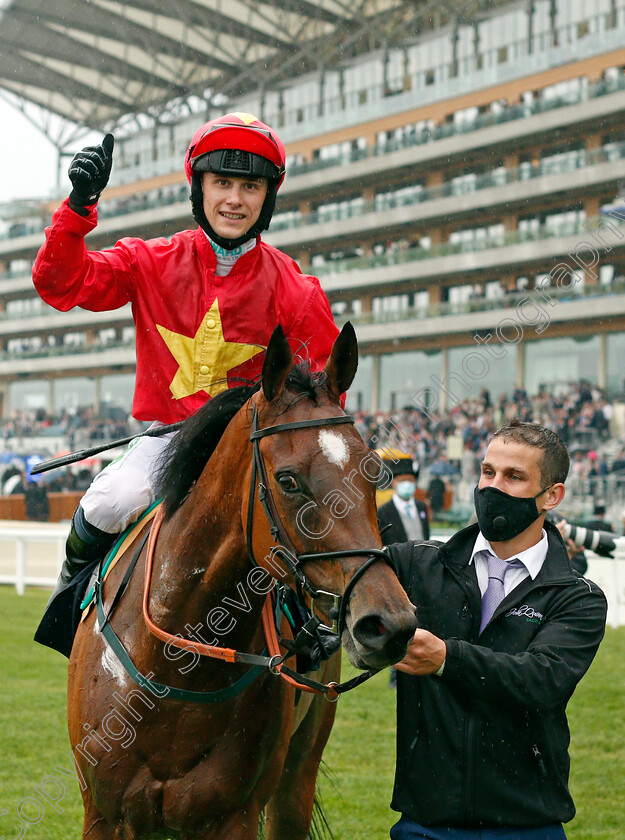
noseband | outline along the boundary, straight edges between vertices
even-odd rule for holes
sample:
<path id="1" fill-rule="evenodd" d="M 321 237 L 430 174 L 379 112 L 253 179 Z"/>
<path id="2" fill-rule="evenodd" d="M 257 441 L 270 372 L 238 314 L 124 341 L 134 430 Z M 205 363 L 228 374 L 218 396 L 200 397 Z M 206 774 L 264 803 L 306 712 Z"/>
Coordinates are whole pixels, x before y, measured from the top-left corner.
<path id="1" fill-rule="evenodd" d="M 356 584 L 372 564 L 380 560 L 389 564 L 390 558 L 386 551 L 374 548 L 326 551 L 311 553 L 298 553 L 282 521 L 269 483 L 266 466 L 260 448 L 260 440 L 270 435 L 298 429 L 333 426 L 343 424 L 354 424 L 354 416 L 345 415 L 279 424 L 258 430 L 258 407 L 254 406 L 250 440 L 253 446 L 253 457 L 247 518 L 247 548 L 251 561 L 259 565 L 254 557 L 252 535 L 255 492 L 257 484 L 259 499 L 268 521 L 271 534 L 277 546 L 272 553 L 279 557 L 295 580 L 298 589 L 309 595 L 314 609 L 314 601 L 323 596 L 329 596 L 334 604 L 327 614 L 332 623 L 323 627 L 340 637 L 345 627 L 345 620 L 350 597 Z M 303 571 L 302 566 L 309 561 L 333 560 L 358 556 L 367 558 L 350 579 L 344 592 L 340 595 L 317 588 Z"/>

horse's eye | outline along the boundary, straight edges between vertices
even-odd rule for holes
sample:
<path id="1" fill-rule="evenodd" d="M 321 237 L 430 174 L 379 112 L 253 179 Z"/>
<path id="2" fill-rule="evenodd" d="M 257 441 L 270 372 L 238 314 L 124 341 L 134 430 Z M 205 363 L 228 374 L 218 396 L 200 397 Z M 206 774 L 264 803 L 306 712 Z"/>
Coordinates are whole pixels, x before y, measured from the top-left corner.
<path id="1" fill-rule="evenodd" d="M 295 492 L 299 490 L 299 486 L 297 482 L 293 476 L 288 474 L 283 474 L 278 476 L 277 480 L 281 488 L 284 492 L 291 493 Z"/>

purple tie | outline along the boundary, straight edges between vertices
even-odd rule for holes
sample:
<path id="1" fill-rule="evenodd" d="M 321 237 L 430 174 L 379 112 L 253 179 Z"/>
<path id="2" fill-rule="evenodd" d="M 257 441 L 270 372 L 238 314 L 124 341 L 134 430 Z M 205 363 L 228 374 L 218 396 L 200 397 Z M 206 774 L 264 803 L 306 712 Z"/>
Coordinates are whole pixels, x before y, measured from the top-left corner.
<path id="1" fill-rule="evenodd" d="M 487 557 L 488 567 L 488 585 L 481 602 L 482 614 L 480 628 L 480 634 L 481 634 L 493 615 L 498 606 L 504 597 L 504 580 L 505 574 L 510 565 L 507 561 L 503 560 L 489 552 Z"/>

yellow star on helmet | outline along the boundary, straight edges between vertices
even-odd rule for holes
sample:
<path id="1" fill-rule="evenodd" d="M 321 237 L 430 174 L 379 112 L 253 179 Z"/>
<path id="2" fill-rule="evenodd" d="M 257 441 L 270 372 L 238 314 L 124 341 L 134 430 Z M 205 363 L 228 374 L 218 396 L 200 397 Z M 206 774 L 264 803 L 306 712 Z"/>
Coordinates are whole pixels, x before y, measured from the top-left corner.
<path id="1" fill-rule="evenodd" d="M 255 116 L 244 112 L 235 112 L 234 115 L 247 125 L 249 125 L 259 119 Z"/>
<path id="2" fill-rule="evenodd" d="M 158 324 L 156 326 L 167 347 L 178 363 L 179 367 L 169 386 L 174 399 L 181 399 L 203 390 L 212 397 L 228 388 L 227 375 L 229 371 L 252 358 L 265 349 L 264 346 L 225 341 L 218 302 L 216 298 L 193 337 L 176 333 Z"/>

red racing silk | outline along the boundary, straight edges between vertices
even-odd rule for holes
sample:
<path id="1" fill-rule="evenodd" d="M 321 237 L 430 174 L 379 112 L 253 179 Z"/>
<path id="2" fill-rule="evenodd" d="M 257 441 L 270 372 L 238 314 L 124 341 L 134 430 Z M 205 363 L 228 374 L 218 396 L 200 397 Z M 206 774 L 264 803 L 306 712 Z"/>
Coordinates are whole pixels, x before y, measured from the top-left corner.
<path id="1" fill-rule="evenodd" d="M 257 245 L 238 259 L 228 276 L 216 277 L 216 256 L 202 229 L 180 231 L 169 239 L 124 238 L 111 248 L 100 251 L 87 251 L 84 238 L 98 223 L 95 206 L 85 218 L 70 209 L 66 200 L 55 212 L 32 271 L 35 288 L 46 303 L 63 312 L 77 306 L 92 311 L 114 310 L 131 302 L 136 329 L 137 364 L 133 414 L 139 420 L 156 420 L 168 424 L 186 418 L 217 393 L 260 375 L 265 350 L 274 327 L 280 322 L 294 354 L 309 360 L 314 371 L 323 368 L 338 332 L 328 302 L 317 278 L 302 274 L 294 260 L 257 238 Z"/>

